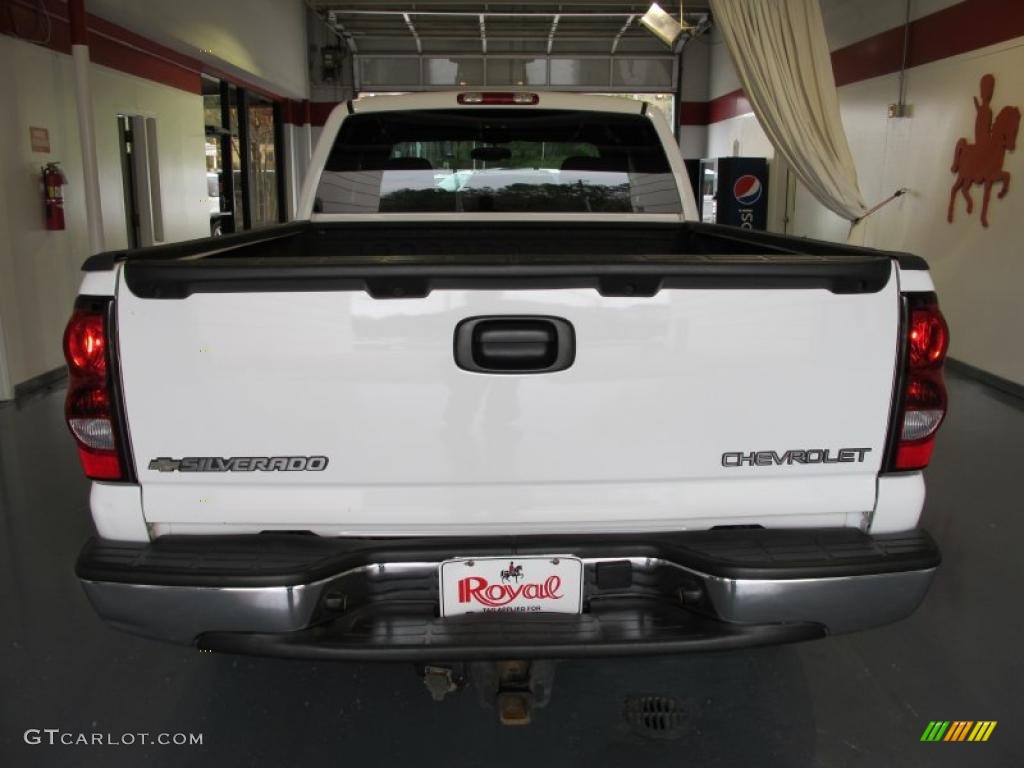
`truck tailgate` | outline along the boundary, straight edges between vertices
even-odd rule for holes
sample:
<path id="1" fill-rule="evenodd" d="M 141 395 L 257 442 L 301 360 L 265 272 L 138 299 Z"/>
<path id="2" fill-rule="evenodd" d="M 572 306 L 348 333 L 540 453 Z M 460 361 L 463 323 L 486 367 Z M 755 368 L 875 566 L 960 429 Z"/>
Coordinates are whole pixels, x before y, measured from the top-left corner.
<path id="1" fill-rule="evenodd" d="M 128 287 L 122 267 L 118 288 L 118 342 L 128 426 L 146 517 L 156 533 L 301 530 L 338 535 L 387 535 L 665 530 L 730 525 L 799 526 L 858 525 L 873 508 L 892 395 L 900 314 L 896 269 L 880 290 L 844 293 L 819 288 L 665 287 L 648 296 L 605 295 L 589 287 L 446 288 L 413 298 L 377 298 L 360 289 L 213 291 L 169 299 L 141 297 Z M 460 321 L 480 316 L 553 317 L 567 320 L 575 334 L 575 358 L 566 369 L 550 373 L 481 373 L 462 369 L 454 361 L 454 334 Z M 308 457 L 306 462 L 273 462 L 288 457 Z"/>

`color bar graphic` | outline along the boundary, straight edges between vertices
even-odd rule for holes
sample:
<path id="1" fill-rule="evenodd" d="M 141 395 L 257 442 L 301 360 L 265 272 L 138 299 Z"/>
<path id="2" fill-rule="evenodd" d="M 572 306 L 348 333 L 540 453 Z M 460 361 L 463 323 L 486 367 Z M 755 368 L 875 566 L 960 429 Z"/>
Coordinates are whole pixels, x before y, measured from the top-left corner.
<path id="1" fill-rule="evenodd" d="M 962 741 L 966 735 L 969 728 L 973 723 L 969 721 L 954 721 L 943 741 Z"/>
<path id="2" fill-rule="evenodd" d="M 930 721 L 921 737 L 921 741 L 940 741 L 950 725 L 950 721 Z"/>
<path id="3" fill-rule="evenodd" d="M 967 741 L 987 741 L 998 721 L 978 721 L 968 737 Z"/>
<path id="4" fill-rule="evenodd" d="M 998 721 L 930 721 L 922 735 L 920 741 L 925 742 L 959 742 L 968 741 L 977 742 L 988 741 Z"/>

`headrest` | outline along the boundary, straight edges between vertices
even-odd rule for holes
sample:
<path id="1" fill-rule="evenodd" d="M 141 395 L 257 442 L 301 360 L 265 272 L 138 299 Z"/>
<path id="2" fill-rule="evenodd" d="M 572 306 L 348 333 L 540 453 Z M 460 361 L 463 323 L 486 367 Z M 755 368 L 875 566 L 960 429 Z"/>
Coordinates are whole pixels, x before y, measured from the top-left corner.
<path id="1" fill-rule="evenodd" d="M 562 171 L 605 172 L 626 172 L 626 166 L 621 158 L 611 157 L 570 156 L 563 161 L 560 168 Z"/>
<path id="2" fill-rule="evenodd" d="M 414 157 L 396 157 L 385 160 L 383 166 L 383 170 L 434 170 L 430 161 L 424 158 Z"/>

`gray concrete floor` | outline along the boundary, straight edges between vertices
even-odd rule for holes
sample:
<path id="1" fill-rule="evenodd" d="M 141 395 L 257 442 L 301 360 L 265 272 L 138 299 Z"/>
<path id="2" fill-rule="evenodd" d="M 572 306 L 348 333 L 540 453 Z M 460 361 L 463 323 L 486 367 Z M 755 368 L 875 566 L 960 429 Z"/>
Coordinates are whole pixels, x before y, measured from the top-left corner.
<path id="1" fill-rule="evenodd" d="M 215 655 L 139 639 L 112 631 L 96 620 L 73 575 L 74 558 L 91 529 L 84 481 L 61 418 L 61 390 L 0 410 L 0 765 L 400 765 L 548 765 L 799 766 L 1024 766 L 1024 681 L 1020 543 L 1024 540 L 1024 509 L 1018 487 L 1024 465 L 1024 414 L 1019 403 L 971 381 L 950 377 L 951 411 L 931 468 L 925 523 L 943 548 L 945 560 L 927 601 L 911 619 L 879 630 L 798 645 L 722 654 L 650 659 L 566 662 L 559 668 L 553 700 L 528 729 L 502 728 L 468 691 L 435 705 L 407 665 L 311 663 Z M 204 746 L 27 746 L 22 734 L 30 728 L 80 732 L 202 732 Z M 687 730 L 676 740 L 653 740 L 634 735 L 622 721 L 623 697 L 646 693 L 675 696 L 689 713 Z M 932 719 L 999 721 L 988 744 L 920 744 L 919 737 Z"/>

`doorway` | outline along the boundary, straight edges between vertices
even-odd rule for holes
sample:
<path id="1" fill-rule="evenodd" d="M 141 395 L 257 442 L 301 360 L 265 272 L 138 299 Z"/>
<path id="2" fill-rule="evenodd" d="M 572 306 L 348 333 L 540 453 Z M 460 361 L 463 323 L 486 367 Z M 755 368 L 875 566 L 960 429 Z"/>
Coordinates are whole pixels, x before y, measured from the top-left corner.
<path id="1" fill-rule="evenodd" d="M 137 201 L 137 185 L 133 163 L 133 157 L 134 145 L 131 119 L 128 115 L 118 114 L 117 119 L 123 187 L 123 193 L 128 249 L 134 249 L 140 247 L 140 216 Z"/>
<path id="2" fill-rule="evenodd" d="M 117 114 L 127 241 L 129 249 L 154 245 L 164 240 L 159 160 L 157 141 L 157 122 L 155 118 L 136 115 Z"/>
<path id="3" fill-rule="evenodd" d="M 210 206 L 211 236 L 269 226 L 285 221 L 283 157 L 283 116 L 280 104 L 227 81 L 204 76 L 202 82 L 205 124 L 207 181 Z"/>

